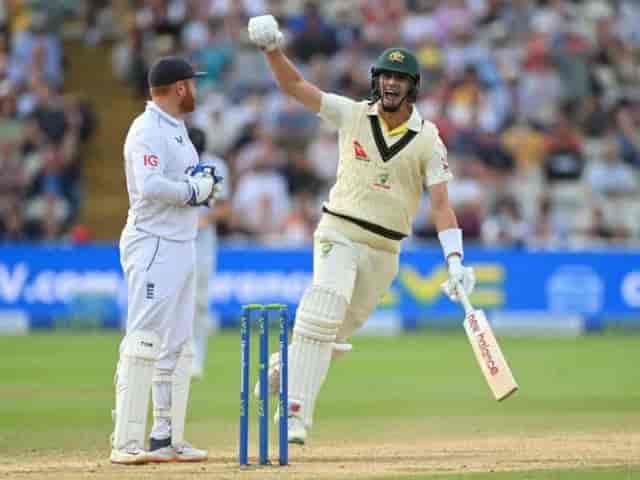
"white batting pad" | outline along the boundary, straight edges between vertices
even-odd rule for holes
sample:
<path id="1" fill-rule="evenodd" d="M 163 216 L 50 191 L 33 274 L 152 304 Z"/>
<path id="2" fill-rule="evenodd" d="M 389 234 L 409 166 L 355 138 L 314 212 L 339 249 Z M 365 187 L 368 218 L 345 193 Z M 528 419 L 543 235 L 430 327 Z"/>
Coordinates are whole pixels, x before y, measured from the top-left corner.
<path id="1" fill-rule="evenodd" d="M 330 343 L 334 341 L 338 330 L 344 319 L 347 308 L 347 302 L 344 297 L 329 289 L 313 285 L 305 291 L 301 300 L 297 311 L 294 329 L 294 334 L 298 334 L 322 342 Z"/>
<path id="2" fill-rule="evenodd" d="M 311 427 L 316 399 L 320 389 L 326 377 L 330 365 L 333 348 L 333 343 L 319 342 L 297 334 L 290 347 L 289 370 L 289 408 L 290 414 L 301 416 L 306 426 Z"/>
<path id="3" fill-rule="evenodd" d="M 130 441 L 136 441 L 140 446 L 144 445 L 144 439 L 150 391 L 154 365 L 160 350 L 160 339 L 158 335 L 149 331 L 134 331 L 124 338 L 117 370 L 116 392 L 115 429 L 113 437 L 113 448 L 122 450 Z"/>
<path id="4" fill-rule="evenodd" d="M 346 299 L 332 290 L 313 285 L 305 291 L 298 308 L 294 330 L 293 340 L 290 346 L 289 373 L 289 386 L 290 414 L 301 416 L 307 426 L 311 426 L 314 407 L 317 396 L 326 376 L 330 363 L 337 331 L 343 320 L 346 313 L 347 303 Z"/>

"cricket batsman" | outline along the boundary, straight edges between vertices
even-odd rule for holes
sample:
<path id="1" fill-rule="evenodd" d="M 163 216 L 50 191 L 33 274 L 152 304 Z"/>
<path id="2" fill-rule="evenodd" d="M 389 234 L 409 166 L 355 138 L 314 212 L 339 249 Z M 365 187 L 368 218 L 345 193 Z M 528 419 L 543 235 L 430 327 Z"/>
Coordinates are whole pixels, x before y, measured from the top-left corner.
<path id="1" fill-rule="evenodd" d="M 283 37 L 273 16 L 265 15 L 249 19 L 249 39 L 261 48 L 280 88 L 339 130 L 339 162 L 336 182 L 322 208 L 323 214 L 314 235 L 313 277 L 311 286 L 304 292 L 297 310 L 289 357 L 289 387 L 288 442 L 303 444 L 311 426 L 316 399 L 327 374 L 332 357 L 351 348 L 347 340 L 368 318 L 398 273 L 401 240 L 409 235 L 423 191 L 429 189 L 434 221 L 448 268 L 448 279 L 442 287 L 453 300 L 457 300 L 456 289 L 463 288 L 468 295 L 475 285 L 473 269 L 463 266 L 463 241 L 456 217 L 448 199 L 447 182 L 452 179 L 445 147 L 434 124 L 422 118 L 415 107 L 420 81 L 417 58 L 405 48 L 389 48 L 380 55 L 371 70 L 371 97 L 369 101 L 356 101 L 337 95 L 323 92 L 304 79 L 280 48 Z M 276 391 L 279 378 L 277 357 L 271 364 L 270 391 Z"/>
<path id="2" fill-rule="evenodd" d="M 110 462 L 121 464 L 179 461 L 205 461 L 208 452 L 193 447 L 183 439 L 189 393 L 196 283 L 195 260 L 195 242 L 200 206 L 208 205 L 219 189 L 218 178 L 199 164 L 198 155 L 189 137 L 183 117 L 194 110 L 196 93 L 194 78 L 197 74 L 189 63 L 179 57 L 164 57 L 154 63 L 148 77 L 151 95 L 145 111 L 134 120 L 128 132 L 124 146 L 126 181 L 130 204 L 127 221 L 120 238 L 120 257 L 128 288 L 128 315 L 125 335 L 121 343 L 116 375 L 116 402 Z M 153 424 L 150 435 L 149 452 L 144 449 L 145 430 L 150 391 L 153 399 Z"/>

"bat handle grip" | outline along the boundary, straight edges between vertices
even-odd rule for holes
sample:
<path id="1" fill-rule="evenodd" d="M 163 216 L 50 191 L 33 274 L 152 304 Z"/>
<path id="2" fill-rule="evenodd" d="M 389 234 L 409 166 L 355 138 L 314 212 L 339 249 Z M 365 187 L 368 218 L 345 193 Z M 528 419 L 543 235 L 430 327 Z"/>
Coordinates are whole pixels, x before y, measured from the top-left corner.
<path id="1" fill-rule="evenodd" d="M 459 289 L 458 287 L 456 292 L 464 309 L 465 313 L 465 315 L 468 315 L 474 311 L 473 307 L 470 302 L 466 293 L 464 290 L 464 288 L 460 287 Z"/>

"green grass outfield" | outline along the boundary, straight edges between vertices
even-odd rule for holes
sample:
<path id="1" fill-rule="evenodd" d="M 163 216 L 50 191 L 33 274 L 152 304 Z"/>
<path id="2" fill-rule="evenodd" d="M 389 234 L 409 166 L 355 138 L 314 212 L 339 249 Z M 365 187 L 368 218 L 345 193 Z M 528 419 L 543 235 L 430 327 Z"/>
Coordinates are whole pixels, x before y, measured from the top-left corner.
<path id="1" fill-rule="evenodd" d="M 483 379 L 462 330 L 458 334 L 391 337 L 355 337 L 353 352 L 334 363 L 320 398 L 311 442 L 303 448 L 290 447 L 291 467 L 287 470 L 269 469 L 254 478 L 282 478 L 285 472 L 292 478 L 426 478 L 453 479 L 640 479 L 640 360 L 640 337 L 611 335 L 570 338 L 505 338 L 500 341 L 522 390 L 501 404 L 494 401 Z M 53 465 L 61 472 L 60 478 L 148 478 L 159 466 L 144 466 L 135 471 L 115 469 L 106 462 L 113 401 L 113 376 L 119 338 L 117 334 L 58 334 L 0 337 L 0 477 L 37 478 Z M 197 478 L 195 472 L 211 471 L 225 478 L 250 478 L 252 472 L 239 472 L 235 464 L 239 402 L 239 339 L 237 333 L 226 333 L 211 338 L 206 378 L 193 384 L 187 438 L 210 449 L 213 458 L 203 467 L 165 466 L 179 478 Z M 255 420 L 251 425 L 253 435 L 258 428 Z M 255 440 L 249 448 L 257 454 Z M 273 436 L 272 455 L 277 445 Z"/>

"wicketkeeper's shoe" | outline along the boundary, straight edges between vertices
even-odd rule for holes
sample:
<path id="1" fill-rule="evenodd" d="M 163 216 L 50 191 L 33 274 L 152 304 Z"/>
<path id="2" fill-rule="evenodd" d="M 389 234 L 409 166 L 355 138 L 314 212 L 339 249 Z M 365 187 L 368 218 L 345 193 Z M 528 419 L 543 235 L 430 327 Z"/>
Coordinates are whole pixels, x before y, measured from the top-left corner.
<path id="1" fill-rule="evenodd" d="M 291 414 L 288 418 L 288 443 L 295 444 L 304 445 L 307 435 L 307 430 L 303 420 L 298 416 L 292 416 Z"/>
<path id="2" fill-rule="evenodd" d="M 176 454 L 171 444 L 171 437 L 164 439 L 160 439 L 150 438 L 149 445 L 149 450 L 147 455 L 150 462 L 159 463 L 163 463 L 176 461 Z"/>
<path id="3" fill-rule="evenodd" d="M 205 450 L 198 449 L 186 442 L 184 442 L 174 445 L 171 444 L 171 438 L 157 440 L 159 439 L 150 438 L 150 448 L 147 456 L 149 462 L 159 463 L 174 462 L 199 462 L 208 460 L 208 452 Z"/>
<path id="4" fill-rule="evenodd" d="M 208 457 L 208 451 L 201 449 L 199 449 L 186 442 L 177 445 L 173 445 L 176 455 L 178 462 L 200 462 L 207 461 Z"/>
<path id="5" fill-rule="evenodd" d="M 127 444 L 124 448 L 120 449 L 112 448 L 110 458 L 111 463 L 129 465 L 144 464 L 149 462 L 148 454 L 137 442 L 133 441 Z"/>

